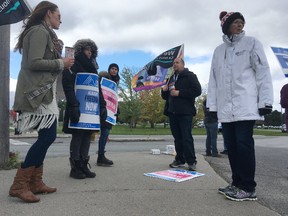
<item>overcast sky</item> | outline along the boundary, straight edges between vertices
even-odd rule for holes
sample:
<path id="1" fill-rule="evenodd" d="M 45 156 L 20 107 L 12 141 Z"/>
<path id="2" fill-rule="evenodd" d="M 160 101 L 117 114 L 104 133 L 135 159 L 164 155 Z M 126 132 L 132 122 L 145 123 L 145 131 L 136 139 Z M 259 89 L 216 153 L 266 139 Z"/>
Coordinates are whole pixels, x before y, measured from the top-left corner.
<path id="1" fill-rule="evenodd" d="M 72 46 L 78 39 L 89 38 L 95 41 L 99 49 L 99 55 L 97 59 L 101 70 L 107 70 L 109 63 L 114 62 L 119 63 L 120 71 L 125 67 L 136 69 L 141 69 L 144 65 L 163 52 L 173 47 L 184 44 L 184 51 L 186 66 L 197 75 L 203 87 L 207 86 L 210 69 L 211 59 L 214 50 L 222 41 L 222 34 L 219 17 L 219 13 L 224 10 L 230 12 L 238 11 L 242 13 L 246 21 L 244 29 L 247 35 L 256 37 L 262 43 L 270 65 L 274 88 L 274 108 L 280 111 L 279 94 L 281 87 L 288 82 L 284 75 L 276 58 L 272 52 L 271 46 L 288 48 L 288 30 L 287 25 L 288 15 L 287 11 L 288 5 L 288 0 L 243 0 L 239 1 L 227 0 L 140 0 L 86 0 L 82 1 L 60 0 L 52 1 L 58 5 L 62 16 L 62 23 L 57 33 L 58 37 L 63 40 L 66 46 Z M 14 91 L 20 64 L 20 55 L 11 52 L 11 63 L 10 74 L 11 82 L 10 89 Z M 11 49 L 16 45 L 16 37 L 20 34 L 22 22 L 11 25 Z M 33 9 L 40 1 L 28 0 Z"/>

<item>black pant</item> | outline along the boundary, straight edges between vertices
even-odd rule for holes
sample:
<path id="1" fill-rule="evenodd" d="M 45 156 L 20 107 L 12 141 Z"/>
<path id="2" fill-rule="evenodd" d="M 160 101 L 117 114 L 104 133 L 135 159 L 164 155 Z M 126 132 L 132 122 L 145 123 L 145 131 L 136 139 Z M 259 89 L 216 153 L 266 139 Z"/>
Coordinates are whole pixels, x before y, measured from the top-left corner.
<path id="1" fill-rule="evenodd" d="M 70 157 L 75 160 L 86 159 L 88 158 L 90 146 L 92 132 L 87 130 L 78 130 L 72 133 L 72 138 L 70 144 Z"/>
<path id="2" fill-rule="evenodd" d="M 255 152 L 253 134 L 253 128 L 255 123 L 254 119 L 250 121 L 240 121 L 228 123 L 222 123 L 222 129 L 224 141 L 227 145 L 228 151 L 228 156 L 232 173 L 232 184 L 237 187 L 241 189 L 250 192 L 254 192 L 256 185 L 255 179 L 254 181 L 255 175 L 256 164 L 255 159 Z"/>
<path id="3" fill-rule="evenodd" d="M 196 159 L 194 145 L 194 140 L 192 136 L 192 124 L 193 116 L 191 115 L 175 115 L 170 113 L 169 115 L 170 127 L 172 134 L 174 138 L 175 149 L 177 154 L 175 158 L 175 160 L 190 164 L 196 163 Z"/>

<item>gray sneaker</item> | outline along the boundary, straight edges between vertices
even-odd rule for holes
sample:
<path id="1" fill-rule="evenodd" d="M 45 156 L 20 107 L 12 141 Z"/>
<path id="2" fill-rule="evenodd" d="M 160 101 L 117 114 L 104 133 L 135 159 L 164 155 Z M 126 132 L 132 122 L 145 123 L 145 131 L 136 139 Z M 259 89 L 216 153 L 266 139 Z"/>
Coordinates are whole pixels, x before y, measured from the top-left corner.
<path id="1" fill-rule="evenodd" d="M 188 164 L 188 170 L 191 171 L 196 171 L 196 163 L 192 163 L 194 164 Z"/>
<path id="2" fill-rule="evenodd" d="M 227 187 L 223 188 L 219 188 L 218 191 L 219 193 L 225 195 L 227 193 L 235 193 L 235 191 L 237 188 L 233 185 L 228 185 Z"/>
<path id="3" fill-rule="evenodd" d="M 256 192 L 255 191 L 251 192 L 248 192 L 237 188 L 235 192 L 236 193 L 227 193 L 225 194 L 226 198 L 234 201 L 247 201 L 245 200 L 252 201 L 257 200 Z"/>
<path id="4" fill-rule="evenodd" d="M 168 165 L 172 168 L 176 168 L 183 167 L 185 164 L 185 162 L 178 161 L 174 160 L 171 164 Z"/>

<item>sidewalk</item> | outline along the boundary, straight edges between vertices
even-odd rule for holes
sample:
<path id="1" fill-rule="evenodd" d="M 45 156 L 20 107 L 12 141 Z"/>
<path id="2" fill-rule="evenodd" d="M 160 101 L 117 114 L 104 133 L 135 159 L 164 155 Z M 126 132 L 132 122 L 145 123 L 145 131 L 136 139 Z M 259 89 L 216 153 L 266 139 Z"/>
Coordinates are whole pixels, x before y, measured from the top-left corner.
<path id="1" fill-rule="evenodd" d="M 95 179 L 76 180 L 69 177 L 70 166 L 67 157 L 49 158 L 45 160 L 44 173 L 44 180 L 47 185 L 55 186 L 59 189 L 55 194 L 39 195 L 41 199 L 39 203 L 30 204 L 24 203 L 17 198 L 8 197 L 8 191 L 14 177 L 16 170 L 0 171 L 0 215 L 7 216 L 25 215 L 34 216 L 84 216 L 88 215 L 107 216 L 141 216 L 143 215 L 152 216 L 156 215 L 171 216 L 179 215 L 184 216 L 198 215 L 202 216 L 217 215 L 250 215 L 273 216 L 278 214 L 255 201 L 236 202 L 225 199 L 224 196 L 217 193 L 217 188 L 228 185 L 225 181 L 219 177 L 200 154 L 197 155 L 197 171 L 206 175 L 180 183 L 176 183 L 154 178 L 143 176 L 144 173 L 169 169 L 168 165 L 173 160 L 173 156 L 167 155 L 153 155 L 148 153 L 116 153 L 110 152 L 109 156 L 116 164 L 112 167 L 99 167 L 92 164 L 96 159 L 95 154 L 91 159 L 92 170 L 96 172 L 97 175 Z"/>

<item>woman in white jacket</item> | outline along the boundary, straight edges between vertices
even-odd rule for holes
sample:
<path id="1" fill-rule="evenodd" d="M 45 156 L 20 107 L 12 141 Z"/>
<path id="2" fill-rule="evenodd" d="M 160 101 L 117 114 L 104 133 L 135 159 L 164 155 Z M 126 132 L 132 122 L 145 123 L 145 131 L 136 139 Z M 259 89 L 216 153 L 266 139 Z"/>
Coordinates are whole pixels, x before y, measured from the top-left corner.
<path id="1" fill-rule="evenodd" d="M 215 49 L 213 56 L 208 87 L 207 104 L 207 108 L 211 112 L 217 112 L 219 122 L 222 123 L 223 136 L 228 148 L 228 156 L 232 173 L 232 184 L 224 188 L 219 188 L 219 193 L 223 194 L 229 199 L 238 201 L 247 200 L 257 200 L 255 189 L 256 185 L 255 179 L 255 154 L 253 134 L 253 128 L 256 120 L 262 120 L 264 115 L 271 113 L 273 100 L 273 88 L 269 66 L 261 43 L 254 37 L 245 36 L 244 28 L 245 20 L 242 14 L 238 12 L 220 12 L 220 18 L 223 34 L 223 43 Z"/>

